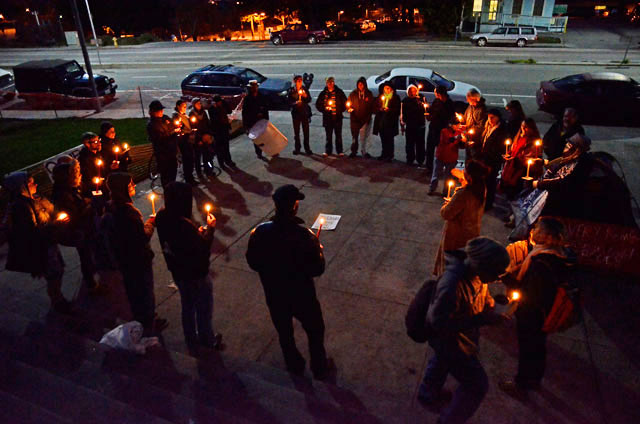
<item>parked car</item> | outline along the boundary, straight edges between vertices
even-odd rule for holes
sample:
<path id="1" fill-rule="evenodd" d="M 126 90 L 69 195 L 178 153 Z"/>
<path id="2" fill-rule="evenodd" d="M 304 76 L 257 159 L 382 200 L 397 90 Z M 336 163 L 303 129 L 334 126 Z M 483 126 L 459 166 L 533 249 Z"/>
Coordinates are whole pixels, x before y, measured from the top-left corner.
<path id="1" fill-rule="evenodd" d="M 514 45 L 518 47 L 524 47 L 528 44 L 532 44 L 538 40 L 538 35 L 535 27 L 528 27 L 523 26 L 519 27 L 500 27 L 489 33 L 482 33 L 476 34 L 471 37 L 471 43 L 481 47 L 492 44 Z"/>
<path id="2" fill-rule="evenodd" d="M 0 97 L 8 101 L 14 98 L 15 94 L 15 85 L 13 75 L 8 71 L 0 68 Z"/>
<path id="3" fill-rule="evenodd" d="M 258 91 L 269 99 L 269 108 L 279 110 L 288 110 L 287 94 L 292 82 L 274 78 L 268 78 L 251 69 L 228 64 L 230 65 L 208 65 L 189 74 L 181 83 L 182 94 L 186 97 L 211 97 L 219 95 L 229 99 L 234 106 L 239 102 L 241 97 L 246 91 L 249 81 L 256 80 L 260 85 Z"/>
<path id="4" fill-rule="evenodd" d="M 425 96 L 430 103 L 435 99 L 434 90 L 436 86 L 445 86 L 450 97 L 456 105 L 456 109 L 459 110 L 466 106 L 466 95 L 470 88 L 474 88 L 480 91 L 477 87 L 463 82 L 450 80 L 433 70 L 421 68 L 395 68 L 387 72 L 377 76 L 372 76 L 367 79 L 367 85 L 376 97 L 379 93 L 379 88 L 382 83 L 389 82 L 394 86 L 398 95 L 403 99 L 407 94 L 407 87 L 411 84 L 416 85 L 419 89 L 421 95 Z"/>
<path id="5" fill-rule="evenodd" d="M 339 22 L 332 25 L 327 28 L 327 38 L 334 40 L 358 39 L 362 38 L 363 33 L 360 25 L 354 23 L 346 22 Z"/>
<path id="6" fill-rule="evenodd" d="M 640 119 L 638 112 L 640 108 L 640 84 L 624 74 L 609 72 L 577 74 L 541 82 L 536 94 L 536 99 L 539 109 L 559 116 L 568 107 L 572 107 L 577 110 L 583 122 L 601 122 L 605 121 L 633 125 L 640 125 Z"/>
<path id="7" fill-rule="evenodd" d="M 306 42 L 310 44 L 316 44 L 325 40 L 326 34 L 324 30 L 309 30 L 305 24 L 289 24 L 284 30 L 276 31 L 271 34 L 271 42 L 275 45 L 280 45 L 291 42 Z"/>
<path id="8" fill-rule="evenodd" d="M 25 62 L 14 67 L 15 86 L 21 97 L 30 94 L 50 93 L 80 97 L 94 97 L 89 84 L 89 78 L 83 67 L 73 60 L 52 59 L 54 60 L 41 60 Z M 117 86 L 114 79 L 103 75 L 93 74 L 99 96 L 115 96 Z"/>

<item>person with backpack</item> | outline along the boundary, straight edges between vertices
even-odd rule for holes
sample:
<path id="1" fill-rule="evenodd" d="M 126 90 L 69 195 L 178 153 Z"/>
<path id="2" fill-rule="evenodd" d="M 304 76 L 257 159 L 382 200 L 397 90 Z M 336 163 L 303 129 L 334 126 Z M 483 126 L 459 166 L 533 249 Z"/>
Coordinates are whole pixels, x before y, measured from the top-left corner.
<path id="1" fill-rule="evenodd" d="M 503 391 L 518 399 L 526 399 L 528 391 L 539 387 L 545 371 L 546 353 L 546 339 L 545 324 L 550 318 L 559 287 L 568 280 L 571 264 L 575 262 L 574 254 L 564 246 L 566 235 L 563 223 L 553 218 L 541 217 L 530 234 L 528 253 L 524 260 L 518 266 L 517 254 L 523 247 L 508 249 L 513 255 L 508 275 L 513 278 L 504 280 L 509 288 L 520 290 L 521 296 L 515 313 L 518 345 L 518 370 L 514 379 L 500 382 L 499 386 Z"/>
<path id="2" fill-rule="evenodd" d="M 12 271 L 29 273 L 35 278 L 43 277 L 47 282 L 47 292 L 53 310 L 60 313 L 71 313 L 71 305 L 64 297 L 61 291 L 61 285 L 65 265 L 55 237 L 56 227 L 68 223 L 68 219 L 56 219 L 54 215 L 54 207 L 48 200 L 37 195 L 37 185 L 32 178 L 26 172 L 18 171 L 6 176 L 3 181 L 3 187 L 8 191 L 10 198 L 8 215 L 9 221 L 8 243 L 9 247 L 5 269 Z"/>
<path id="3" fill-rule="evenodd" d="M 480 405 L 488 390 L 488 377 L 478 357 L 479 331 L 481 326 L 501 323 L 507 320 L 507 316 L 497 313 L 494 309 L 494 302 L 488 290 L 488 284 L 496 281 L 509 264 L 509 257 L 505 248 L 494 240 L 484 237 L 476 237 L 468 242 L 464 248 L 447 253 L 447 268 L 438 280 L 426 314 L 426 322 L 433 333 L 428 341 L 434 352 L 429 362 L 422 382 L 419 387 L 418 400 L 430 409 L 438 409 L 443 405 L 445 398 L 442 388 L 449 373 L 460 383 L 450 403 L 442 412 L 438 422 L 442 424 L 463 423 L 471 418 Z"/>
<path id="4" fill-rule="evenodd" d="M 201 345 L 211 349 L 221 347 L 221 334 L 214 334 L 212 326 L 213 300 L 213 287 L 209 273 L 210 251 L 216 224 L 216 217 L 210 213 L 206 217 L 207 223 L 206 227 L 199 227 L 192 221 L 192 209 L 193 197 L 191 185 L 174 181 L 165 188 L 165 207 L 158 212 L 155 221 L 160 242 L 166 263 L 180 292 L 182 311 L 182 325 L 187 346 L 191 349 Z"/>
<path id="5" fill-rule="evenodd" d="M 151 216 L 144 222 L 140 211 L 134 207 L 131 197 L 135 195 L 135 185 L 131 176 L 127 173 L 116 172 L 109 175 L 107 183 L 112 195 L 108 213 L 112 215 L 114 231 L 111 244 L 113 248 L 134 319 L 142 324 L 146 334 L 158 333 L 168 325 L 166 320 L 155 318 L 155 305 L 154 284 L 152 263 L 154 255 L 149 243 L 154 231 L 155 216 Z"/>

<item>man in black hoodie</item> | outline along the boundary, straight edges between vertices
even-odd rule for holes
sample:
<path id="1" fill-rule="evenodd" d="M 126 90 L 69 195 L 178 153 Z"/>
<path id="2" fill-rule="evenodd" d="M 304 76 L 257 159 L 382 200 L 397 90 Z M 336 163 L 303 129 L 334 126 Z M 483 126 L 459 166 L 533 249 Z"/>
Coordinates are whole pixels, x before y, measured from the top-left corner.
<path id="1" fill-rule="evenodd" d="M 295 144 L 293 154 L 295 155 L 300 154 L 301 147 L 300 136 L 300 127 L 302 127 L 304 142 L 304 149 L 306 154 L 312 154 L 309 142 L 309 124 L 311 115 L 311 111 L 309 104 L 312 99 L 308 89 L 303 83 L 303 78 L 299 75 L 295 75 L 293 79 L 294 84 L 289 88 L 288 99 L 290 105 L 294 131 L 294 136 Z"/>
<path id="2" fill-rule="evenodd" d="M 148 138 L 153 147 L 161 180 L 162 186 L 176 180 L 177 172 L 177 139 L 176 135 L 179 131 L 178 127 L 172 123 L 170 118 L 163 114 L 164 107 L 159 100 L 153 100 L 149 106 L 149 112 L 150 118 L 147 127 Z"/>
<path id="3" fill-rule="evenodd" d="M 442 130 L 448 126 L 455 113 L 455 107 L 444 86 L 439 86 L 434 89 L 435 98 L 429 109 L 428 121 L 430 121 L 426 147 L 426 159 L 425 164 L 426 168 L 432 170 L 434 166 L 434 156 L 436 148 L 440 142 L 440 135 Z"/>
<path id="4" fill-rule="evenodd" d="M 259 91 L 259 83 L 255 80 L 249 81 L 248 94 L 244 97 L 242 111 L 242 119 L 245 130 L 248 133 L 255 124 L 260 120 L 264 119 L 269 120 L 269 113 L 267 99 Z M 262 151 L 255 143 L 254 145 L 254 149 L 258 159 L 264 159 Z"/>
<path id="5" fill-rule="evenodd" d="M 252 230 L 246 255 L 249 266 L 259 273 L 271 317 L 279 336 L 280 344 L 288 371 L 300 375 L 304 373 L 305 361 L 296 347 L 292 319 L 297 318 L 301 323 L 308 337 L 311 360 L 311 369 L 315 378 L 322 379 L 327 377 L 331 367 L 324 346 L 324 325 L 321 308 L 316 296 L 313 278 L 324 273 L 325 263 L 322 246 L 313 232 L 303 226 L 304 222 L 296 216 L 300 202 L 306 197 L 293 185 L 286 185 L 277 189 L 272 196 L 277 210 L 271 221 L 261 224 Z"/>
<path id="6" fill-rule="evenodd" d="M 210 213 L 206 216 L 207 226 L 199 227 L 192 221 L 192 188 L 187 184 L 174 182 L 165 187 L 165 207 L 158 212 L 156 219 L 159 239 L 167 265 L 180 291 L 182 310 L 182 325 L 187 346 L 194 347 L 199 343 L 207 348 L 220 348 L 222 335 L 214 334 L 212 327 L 213 295 L 212 281 L 209 275 L 210 251 L 215 229 L 216 217 Z"/>
<path id="7" fill-rule="evenodd" d="M 353 158 L 357 156 L 359 140 L 361 143 L 361 153 L 363 157 L 367 158 L 371 157 L 368 151 L 368 146 L 370 139 L 372 129 L 371 122 L 372 115 L 375 110 L 375 104 L 372 92 L 368 89 L 365 77 L 360 77 L 357 81 L 357 87 L 349 95 L 347 103 L 347 110 L 350 114 L 350 125 L 352 137 L 351 153 L 348 157 Z"/>
<path id="8" fill-rule="evenodd" d="M 420 168 L 423 166 L 425 158 L 425 113 L 427 105 L 426 100 L 420 94 L 417 86 L 411 84 L 407 89 L 407 97 L 401 102 L 401 123 L 406 133 L 406 160 L 408 165 L 413 165 L 415 160 Z"/>
<path id="9" fill-rule="evenodd" d="M 326 138 L 325 152 L 323 156 L 328 156 L 332 154 L 333 148 L 333 144 L 332 139 L 334 131 L 335 135 L 336 152 L 338 156 L 344 156 L 342 140 L 342 127 L 343 113 L 346 109 L 346 105 L 347 99 L 345 94 L 340 88 L 336 86 L 334 77 L 328 77 L 326 80 L 326 86 L 320 94 L 316 102 L 316 109 L 323 114 L 323 127 L 325 128 Z"/>

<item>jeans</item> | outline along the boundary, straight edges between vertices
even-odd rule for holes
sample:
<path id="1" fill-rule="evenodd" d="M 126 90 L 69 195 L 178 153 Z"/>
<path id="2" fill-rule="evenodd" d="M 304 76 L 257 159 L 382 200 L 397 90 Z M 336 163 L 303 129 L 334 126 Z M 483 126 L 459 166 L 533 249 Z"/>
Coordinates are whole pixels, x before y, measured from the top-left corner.
<path id="1" fill-rule="evenodd" d="M 208 275 L 194 280 L 175 280 L 180 292 L 181 306 L 181 313 L 183 332 L 187 343 L 193 343 L 199 340 L 204 344 L 211 343 L 214 341 L 214 334 L 212 326 L 213 302 L 213 292 L 212 281 Z"/>
<path id="2" fill-rule="evenodd" d="M 222 131 L 214 133 L 215 145 L 215 151 L 218 158 L 218 163 L 222 166 L 225 164 L 230 164 L 232 161 L 230 153 L 229 142 L 229 135 L 228 131 Z"/>
<path id="3" fill-rule="evenodd" d="M 407 163 L 413 163 L 415 161 L 421 166 L 425 160 L 425 127 L 407 127 L 405 132 L 406 144 L 406 157 Z"/>
<path id="4" fill-rule="evenodd" d="M 304 151 L 310 151 L 309 138 L 309 118 L 305 116 L 301 118 L 292 117 L 292 121 L 293 119 L 294 139 L 295 143 L 294 147 L 295 151 L 301 151 L 300 132 L 300 127 L 302 127 L 303 135 Z"/>
<path id="5" fill-rule="evenodd" d="M 448 374 L 452 375 L 459 383 L 451 402 L 441 413 L 439 423 L 444 424 L 465 423 L 478 409 L 488 390 L 488 377 L 481 364 L 476 356 L 467 356 L 460 352 L 451 351 L 447 349 L 435 349 L 435 355 L 430 359 L 422 382 L 419 389 L 419 397 L 427 401 L 434 401 L 440 393 Z"/>
<path id="6" fill-rule="evenodd" d="M 425 164 L 430 167 L 434 162 L 434 156 L 436 148 L 439 143 L 440 138 L 441 128 L 430 125 L 429 130 L 427 137 L 426 150 L 426 160 Z"/>
<path id="7" fill-rule="evenodd" d="M 395 135 L 391 132 L 380 132 L 381 143 L 382 145 L 382 150 L 381 157 L 387 159 L 394 159 L 394 139 Z"/>
<path id="8" fill-rule="evenodd" d="M 356 125 L 351 124 L 352 143 L 351 148 L 351 152 L 356 154 L 358 150 L 359 141 L 361 144 L 361 153 L 364 157 L 368 152 L 368 147 L 370 143 L 370 138 L 372 130 L 371 119 L 366 123 L 359 127 Z"/>
<path id="9" fill-rule="evenodd" d="M 457 162 L 451 162 L 449 163 L 440 161 L 436 158 L 434 160 L 433 167 L 432 176 L 430 184 L 430 191 L 436 191 L 438 185 L 439 179 L 443 177 L 446 178 L 451 175 L 451 171 L 456 167 Z M 446 184 L 443 188 L 443 192 L 446 190 Z"/>
<path id="10" fill-rule="evenodd" d="M 185 181 L 189 181 L 193 180 L 194 162 L 194 145 L 189 142 L 187 136 L 181 138 L 179 145 L 180 151 L 182 156 L 183 172 Z"/>
<path id="11" fill-rule="evenodd" d="M 500 168 L 498 167 L 492 166 L 489 174 L 486 179 L 487 187 L 487 192 L 485 204 L 485 209 L 490 209 L 493 205 L 497 188 L 497 179 Z"/>
<path id="12" fill-rule="evenodd" d="M 332 154 L 333 149 L 332 136 L 335 131 L 335 139 L 336 153 L 341 154 L 343 151 L 342 128 L 342 118 L 339 119 L 331 120 L 326 124 L 325 129 L 326 136 L 325 153 Z"/>
<path id="13" fill-rule="evenodd" d="M 164 187 L 168 184 L 176 181 L 177 171 L 177 160 L 175 157 L 167 159 L 167 160 L 156 157 L 157 161 L 158 169 L 160 176 L 162 186 Z"/>
<path id="14" fill-rule="evenodd" d="M 147 331 L 152 330 L 155 316 L 155 302 L 153 272 L 152 267 L 148 266 L 141 269 L 130 269 L 122 268 L 121 272 L 126 293 L 134 320 L 140 322 Z"/>

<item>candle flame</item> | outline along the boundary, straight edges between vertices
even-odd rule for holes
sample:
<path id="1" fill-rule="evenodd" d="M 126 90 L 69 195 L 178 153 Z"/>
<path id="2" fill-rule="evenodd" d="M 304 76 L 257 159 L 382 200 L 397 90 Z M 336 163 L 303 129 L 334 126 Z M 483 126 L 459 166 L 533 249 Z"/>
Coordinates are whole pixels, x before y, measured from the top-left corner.
<path id="1" fill-rule="evenodd" d="M 301 95 L 303 94 L 303 90 L 298 90 L 298 94 Z"/>
<path id="2" fill-rule="evenodd" d="M 538 147 L 542 144 L 542 141 L 539 139 L 535 141 L 535 146 Z"/>
<path id="3" fill-rule="evenodd" d="M 351 102 L 349 101 L 347 101 L 346 106 L 349 107 L 351 106 Z"/>
<path id="4" fill-rule="evenodd" d="M 124 149 L 127 150 L 128 150 L 129 147 L 127 143 L 124 143 L 123 146 Z"/>
<path id="5" fill-rule="evenodd" d="M 528 159 L 527 164 L 530 165 L 533 163 L 533 159 Z"/>
<path id="6" fill-rule="evenodd" d="M 175 120 L 174 122 L 175 126 L 179 126 L 180 124 L 180 120 Z"/>
<path id="7" fill-rule="evenodd" d="M 507 145 L 507 146 L 511 144 L 511 139 L 506 139 L 505 141 L 505 145 Z"/>
<path id="8" fill-rule="evenodd" d="M 382 95 L 380 97 L 381 100 L 384 100 L 384 97 L 386 96 Z"/>
<path id="9" fill-rule="evenodd" d="M 212 207 L 212 205 L 210 204 L 205 204 L 205 210 L 208 214 L 211 211 Z"/>
<path id="10" fill-rule="evenodd" d="M 97 166 L 101 166 L 103 165 L 103 161 L 101 159 L 97 159 L 95 163 L 96 163 Z"/>
<path id="11" fill-rule="evenodd" d="M 192 123 L 195 123 L 197 120 L 198 119 L 194 116 L 192 116 L 190 120 L 191 120 Z"/>
<path id="12" fill-rule="evenodd" d="M 471 135 L 473 135 L 475 133 L 474 129 L 471 129 L 467 132 Z"/>
<path id="13" fill-rule="evenodd" d="M 455 114 L 457 119 L 458 119 L 458 121 L 462 122 L 463 118 L 463 115 L 459 113 L 457 113 Z"/>
<path id="14" fill-rule="evenodd" d="M 156 198 L 156 194 L 155 193 L 151 193 L 149 196 L 150 199 L 153 200 Z"/>
<path id="15" fill-rule="evenodd" d="M 98 185 L 100 183 L 100 179 L 99 177 L 95 177 L 93 181 L 94 181 L 94 184 Z"/>
<path id="16" fill-rule="evenodd" d="M 68 218 L 68 214 L 64 212 L 58 213 L 57 220 L 60 221 L 64 220 Z"/>
<path id="17" fill-rule="evenodd" d="M 511 300 L 514 301 L 518 301 L 520 298 L 520 292 L 518 291 L 513 291 L 511 295 Z"/>
<path id="18" fill-rule="evenodd" d="M 332 106 L 334 102 L 331 100 L 329 100 L 328 103 L 329 106 Z"/>
<path id="19" fill-rule="evenodd" d="M 455 184 L 453 180 L 449 180 L 448 182 L 448 186 L 451 187 Z"/>
<path id="20" fill-rule="evenodd" d="M 321 217 L 319 221 L 319 222 L 322 226 L 325 222 L 325 219 Z"/>
<path id="21" fill-rule="evenodd" d="M 418 88 L 420 91 L 423 87 L 423 85 L 422 84 L 418 84 Z"/>
<path id="22" fill-rule="evenodd" d="M 120 152 L 120 148 L 117 146 L 116 147 L 115 146 L 113 150 L 115 153 L 119 153 Z"/>

